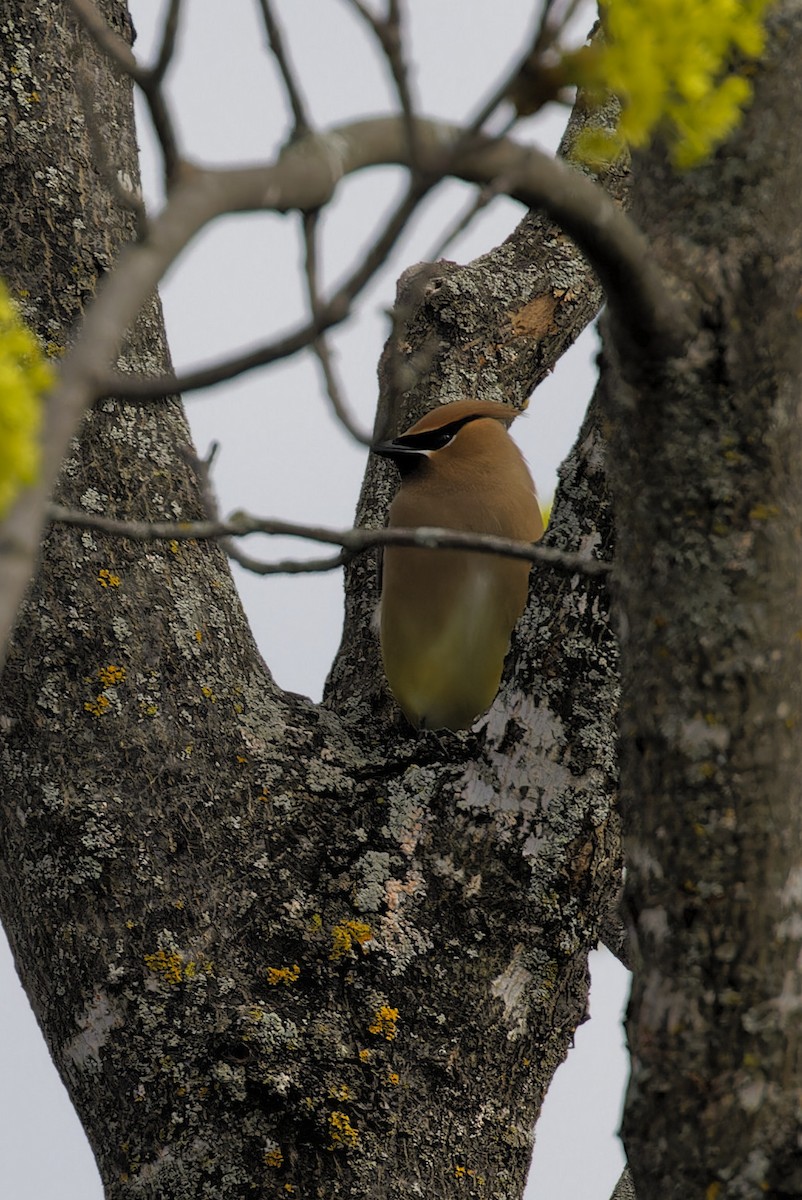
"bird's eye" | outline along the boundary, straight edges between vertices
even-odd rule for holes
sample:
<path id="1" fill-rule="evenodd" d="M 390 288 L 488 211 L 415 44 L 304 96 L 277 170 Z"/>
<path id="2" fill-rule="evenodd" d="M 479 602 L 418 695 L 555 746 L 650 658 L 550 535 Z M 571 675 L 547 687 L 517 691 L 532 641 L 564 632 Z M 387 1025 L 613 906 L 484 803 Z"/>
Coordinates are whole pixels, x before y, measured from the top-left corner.
<path id="1" fill-rule="evenodd" d="M 453 440 L 454 432 L 451 428 L 432 432 L 425 446 L 431 450 L 438 450 L 443 448 Z"/>
<path id="2" fill-rule="evenodd" d="M 406 449 L 423 452 L 443 449 L 453 438 L 455 432 L 452 428 L 448 427 L 444 429 L 428 430 L 420 433 L 403 435 L 397 439 L 395 444 Z"/>
<path id="3" fill-rule="evenodd" d="M 417 450 L 423 452 L 440 450 L 446 447 L 454 438 L 459 431 L 471 418 L 466 418 L 435 429 L 403 435 L 396 440 L 396 444 L 410 450 Z"/>

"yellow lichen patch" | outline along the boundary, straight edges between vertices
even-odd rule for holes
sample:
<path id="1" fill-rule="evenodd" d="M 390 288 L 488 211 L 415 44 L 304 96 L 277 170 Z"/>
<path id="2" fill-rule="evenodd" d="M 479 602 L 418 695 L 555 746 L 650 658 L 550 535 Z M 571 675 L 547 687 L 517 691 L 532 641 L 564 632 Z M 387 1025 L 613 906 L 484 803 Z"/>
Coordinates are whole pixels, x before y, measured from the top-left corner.
<path id="1" fill-rule="evenodd" d="M 758 503 L 750 510 L 749 515 L 750 519 L 763 521 L 772 519 L 779 516 L 779 508 L 775 505 L 770 505 L 762 503 Z"/>
<path id="2" fill-rule="evenodd" d="M 106 588 L 118 588 L 121 584 L 121 580 L 119 576 L 106 568 L 102 568 L 98 573 L 97 580 L 101 587 Z"/>
<path id="3" fill-rule="evenodd" d="M 386 1078 L 387 1083 L 392 1086 L 397 1086 L 400 1080 L 400 1077 L 398 1073 L 393 1071 L 388 1071 Z"/>
<path id="4" fill-rule="evenodd" d="M 352 1125 L 347 1115 L 343 1111 L 335 1110 L 330 1114 L 329 1123 L 331 1142 L 329 1146 L 330 1150 L 342 1149 L 349 1150 L 356 1146 L 359 1136 L 358 1132 Z"/>
<path id="5" fill-rule="evenodd" d="M 300 973 L 300 966 L 295 962 L 291 967 L 267 967 L 267 974 L 268 982 L 273 986 L 281 984 L 285 986 L 290 986 L 296 982 Z"/>
<path id="6" fill-rule="evenodd" d="M 189 960 L 185 961 L 179 952 L 160 949 L 152 954 L 144 954 L 144 961 L 149 970 L 160 977 L 164 982 L 172 986 L 179 983 L 192 980 L 201 973 L 205 975 L 212 975 L 214 971 L 213 964 L 208 960 L 201 961 Z"/>
<path id="7" fill-rule="evenodd" d="M 197 643 L 201 643 L 203 639 L 203 631 L 197 628 L 194 632 L 194 637 Z"/>
<path id="8" fill-rule="evenodd" d="M 362 1049 L 358 1052 L 358 1056 L 361 1062 L 366 1063 L 370 1060 L 372 1053 L 370 1049 L 364 1048 L 366 1049 Z"/>
<path id="9" fill-rule="evenodd" d="M 216 697 L 211 687 L 207 685 L 203 685 L 201 688 L 202 695 L 206 698 L 211 700 L 213 704 L 216 703 Z"/>
<path id="10" fill-rule="evenodd" d="M 284 1159 L 283 1153 L 277 1145 L 267 1150 L 264 1156 L 264 1162 L 267 1167 L 277 1169 L 282 1166 Z"/>
<path id="11" fill-rule="evenodd" d="M 97 674 L 100 681 L 104 687 L 110 687 L 123 682 L 126 676 L 126 668 L 115 664 L 110 664 L 107 666 L 99 668 Z"/>
<path id="12" fill-rule="evenodd" d="M 333 1085 L 329 1090 L 329 1094 L 331 1098 L 344 1102 L 351 1099 L 351 1088 L 346 1084 Z"/>
<path id="13" fill-rule="evenodd" d="M 348 920 L 334 926 L 331 933 L 332 941 L 332 947 L 329 957 L 332 961 L 337 961 L 352 952 L 355 944 L 362 947 L 372 938 L 372 932 L 370 927 L 366 922 L 355 920 Z"/>
<path id="14" fill-rule="evenodd" d="M 383 1036 L 386 1040 L 391 1041 L 396 1037 L 397 1033 L 396 1025 L 399 1017 L 399 1010 L 383 1004 L 375 1013 L 372 1022 L 369 1026 L 369 1032 L 375 1035 Z"/>
<path id="15" fill-rule="evenodd" d="M 100 694 L 95 699 L 84 703 L 84 709 L 91 714 L 97 717 L 101 717 L 109 708 L 110 702 L 107 696 Z"/>
<path id="16" fill-rule="evenodd" d="M 160 948 L 156 953 L 145 954 L 144 959 L 146 965 L 150 971 L 161 977 L 163 981 L 171 985 L 177 984 L 183 980 L 185 972 L 183 960 L 177 952 L 168 952 Z"/>

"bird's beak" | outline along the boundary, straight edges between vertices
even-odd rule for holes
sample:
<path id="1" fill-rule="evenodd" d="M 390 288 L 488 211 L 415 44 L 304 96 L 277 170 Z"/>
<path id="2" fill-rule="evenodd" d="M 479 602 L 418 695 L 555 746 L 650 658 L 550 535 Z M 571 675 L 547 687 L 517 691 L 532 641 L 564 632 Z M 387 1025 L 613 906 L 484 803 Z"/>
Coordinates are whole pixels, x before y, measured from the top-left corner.
<path id="1" fill-rule="evenodd" d="M 374 444 L 371 449 L 374 454 L 391 459 L 397 463 L 402 460 L 408 461 L 411 456 L 420 456 L 426 453 L 419 448 L 402 445 L 394 441 L 384 442 Z"/>

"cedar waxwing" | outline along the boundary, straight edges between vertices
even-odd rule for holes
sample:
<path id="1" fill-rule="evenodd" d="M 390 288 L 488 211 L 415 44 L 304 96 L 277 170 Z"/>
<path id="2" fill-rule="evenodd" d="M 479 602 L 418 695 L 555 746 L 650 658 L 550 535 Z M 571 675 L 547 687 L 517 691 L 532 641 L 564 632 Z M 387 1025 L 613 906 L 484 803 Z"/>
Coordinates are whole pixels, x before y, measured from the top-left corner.
<path id="1" fill-rule="evenodd" d="M 420 728 L 466 729 L 491 704 L 497 692 L 512 631 L 526 604 L 530 562 L 457 549 L 425 549 L 385 546 L 380 619 L 381 656 L 389 686 L 409 721 Z M 389 527 L 438 527 L 507 537 L 532 542 L 542 537 L 543 523 L 532 479 L 522 455 L 507 431 L 517 412 L 498 403 L 462 400 L 436 408 L 393 441 L 373 446 L 375 453 L 393 459 L 402 476 L 401 487 L 389 510 Z"/>

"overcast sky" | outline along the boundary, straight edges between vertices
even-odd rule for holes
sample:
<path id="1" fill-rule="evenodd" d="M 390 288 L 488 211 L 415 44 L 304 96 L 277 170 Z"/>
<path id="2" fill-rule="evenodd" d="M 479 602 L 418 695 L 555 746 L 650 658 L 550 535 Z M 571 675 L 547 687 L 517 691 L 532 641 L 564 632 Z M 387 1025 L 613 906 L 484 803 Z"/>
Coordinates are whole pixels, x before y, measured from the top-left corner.
<path id="1" fill-rule="evenodd" d="M 242 507 L 258 514 L 344 527 L 351 525 L 366 454 L 331 418 L 314 361 L 300 357 L 190 398 L 188 410 L 198 449 L 220 441 L 215 480 L 223 512 Z M 262 215 L 221 221 L 200 237 L 161 287 L 173 356 L 179 370 L 266 340 L 299 323 L 304 315 L 297 218 Z M 257 0 L 185 0 L 186 17 L 169 83 L 184 152 L 189 158 L 220 164 L 266 161 L 274 155 L 288 131 L 285 105 L 264 41 Z M 627 975 L 607 953 L 593 956 L 592 1019 L 578 1031 L 575 1048 L 555 1079 L 541 1122 L 526 1200 L 608 1200 L 624 1161 L 615 1131 L 626 1069 L 620 1025 Z M 52 1065 L 3 945 L 0 949 L 0 1197 L 4 1200 L 100 1200 L 102 1190 L 90 1152 Z M 472 110 L 526 43 L 534 21 L 532 0 L 408 0 L 412 40 L 413 90 L 421 112 L 458 121 Z M 320 127 L 392 109 L 394 96 L 380 58 L 345 0 L 275 0 L 313 119 Z M 339 574 L 264 580 L 239 573 L 241 592 L 259 647 L 280 685 L 317 699 L 339 639 L 342 619 L 342 580 Z M 365 428 L 370 429 L 376 397 L 376 368 L 397 277 L 406 266 L 431 256 L 432 248 L 472 193 L 461 184 L 440 188 L 369 293 L 362 318 L 331 337 L 349 404 Z M 595 338 L 590 330 L 533 398 L 528 413 L 513 426 L 544 501 L 554 492 L 557 466 L 570 448 L 592 388 Z M 330 287 L 348 268 L 401 191 L 403 173 L 388 168 L 345 181 L 323 224 L 323 282 Z M 447 254 L 466 262 L 504 239 L 521 217 L 520 206 L 500 198 Z M 163 4 L 157 0 L 130 0 L 140 57 L 148 58 Z M 566 114 L 557 110 L 523 126 L 520 137 L 549 148 L 556 145 Z M 145 120 L 139 121 L 149 205 L 159 204 L 158 176 Z M 301 545 L 263 541 L 266 555 L 309 554 Z M 579 28 L 590 28 L 594 8 L 589 4 Z"/>

